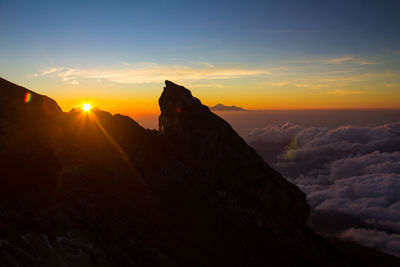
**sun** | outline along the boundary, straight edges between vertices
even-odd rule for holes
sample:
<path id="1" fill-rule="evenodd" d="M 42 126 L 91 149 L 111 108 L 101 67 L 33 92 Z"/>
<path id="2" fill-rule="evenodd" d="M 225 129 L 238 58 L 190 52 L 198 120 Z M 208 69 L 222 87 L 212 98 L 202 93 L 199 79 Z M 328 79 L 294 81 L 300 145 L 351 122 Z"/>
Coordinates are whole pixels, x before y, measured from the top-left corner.
<path id="1" fill-rule="evenodd" d="M 83 110 L 87 112 L 88 110 L 89 112 L 91 108 L 91 104 L 83 104 Z"/>

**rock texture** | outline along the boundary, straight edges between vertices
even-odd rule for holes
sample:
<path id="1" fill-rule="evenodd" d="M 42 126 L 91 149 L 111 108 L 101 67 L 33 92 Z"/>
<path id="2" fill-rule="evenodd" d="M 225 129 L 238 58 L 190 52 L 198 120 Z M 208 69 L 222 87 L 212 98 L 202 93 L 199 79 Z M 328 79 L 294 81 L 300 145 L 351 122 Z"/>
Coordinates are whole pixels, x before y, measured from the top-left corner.
<path id="1" fill-rule="evenodd" d="M 214 114 L 185 88 L 168 81 L 159 100 L 160 106 L 159 131 L 145 129 L 128 117 L 95 109 L 87 113 L 77 109 L 64 114 L 54 101 L 4 80 L 0 80 L 0 168 L 2 172 L 0 179 L 0 266 L 223 266 L 316 265 L 399 264 L 396 258 L 378 253 L 363 253 L 366 249 L 357 247 L 356 252 L 314 234 L 306 225 L 309 209 L 303 193 L 266 164 L 235 132 L 229 124 Z M 32 94 L 32 102 L 23 102 L 26 91 Z"/>

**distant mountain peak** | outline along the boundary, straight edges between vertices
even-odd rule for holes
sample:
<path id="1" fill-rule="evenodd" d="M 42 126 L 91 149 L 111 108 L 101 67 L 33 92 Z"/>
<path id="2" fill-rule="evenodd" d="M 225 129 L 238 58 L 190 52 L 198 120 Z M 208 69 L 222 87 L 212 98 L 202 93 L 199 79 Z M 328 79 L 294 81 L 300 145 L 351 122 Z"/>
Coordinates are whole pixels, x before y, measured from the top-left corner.
<path id="1" fill-rule="evenodd" d="M 216 111 L 246 111 L 246 109 L 232 105 L 233 106 L 227 106 L 223 104 L 221 104 L 219 103 L 212 107 L 210 107 L 211 110 Z"/>

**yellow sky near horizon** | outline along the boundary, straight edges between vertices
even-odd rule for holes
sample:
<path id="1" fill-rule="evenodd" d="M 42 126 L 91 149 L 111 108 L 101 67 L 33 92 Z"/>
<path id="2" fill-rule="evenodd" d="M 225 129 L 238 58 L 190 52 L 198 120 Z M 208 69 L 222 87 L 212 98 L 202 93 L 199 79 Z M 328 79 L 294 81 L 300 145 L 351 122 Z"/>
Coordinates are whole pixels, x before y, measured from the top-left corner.
<path id="1" fill-rule="evenodd" d="M 252 110 L 276 109 L 281 110 L 306 109 L 395 109 L 400 108 L 400 87 L 384 88 L 387 90 L 381 90 L 369 87 L 363 90 L 354 89 L 350 90 L 334 89 L 327 92 L 324 88 L 310 89 L 304 89 L 288 85 L 276 87 L 267 85 L 263 86 L 255 86 L 251 89 L 245 88 L 234 88 L 235 93 L 231 93 L 228 85 L 224 88 L 217 88 L 196 86 L 193 88 L 187 87 L 191 91 L 193 95 L 201 100 L 203 104 L 210 106 L 220 103 L 227 105 L 233 105 Z M 159 85 L 147 86 L 141 90 L 140 88 L 125 91 L 123 95 L 117 94 L 106 93 L 107 89 L 98 89 L 101 87 L 90 89 L 86 89 L 84 94 L 75 93 L 69 96 L 65 96 L 56 94 L 54 96 L 48 95 L 57 101 L 65 112 L 84 103 L 90 103 L 94 106 L 112 113 L 119 113 L 128 115 L 135 114 L 150 114 L 159 113 L 158 99 L 162 92 L 163 84 Z"/>
<path id="2" fill-rule="evenodd" d="M 385 55 L 375 61 L 351 55 L 333 58 L 309 58 L 287 61 L 271 62 L 269 66 L 214 65 L 206 62 L 196 62 L 176 64 L 161 64 L 148 62 L 132 64 L 125 62 L 108 66 L 79 68 L 56 66 L 45 68 L 21 78 L 11 81 L 42 94 L 46 94 L 57 101 L 65 112 L 86 102 L 97 108 L 114 113 L 131 115 L 159 114 L 158 99 L 162 92 L 166 78 L 187 88 L 206 105 L 211 106 L 216 104 L 233 105 L 252 110 L 291 109 L 395 109 L 400 108 L 400 73 L 396 71 L 395 61 L 389 61 L 394 57 L 400 57 L 397 52 Z"/>

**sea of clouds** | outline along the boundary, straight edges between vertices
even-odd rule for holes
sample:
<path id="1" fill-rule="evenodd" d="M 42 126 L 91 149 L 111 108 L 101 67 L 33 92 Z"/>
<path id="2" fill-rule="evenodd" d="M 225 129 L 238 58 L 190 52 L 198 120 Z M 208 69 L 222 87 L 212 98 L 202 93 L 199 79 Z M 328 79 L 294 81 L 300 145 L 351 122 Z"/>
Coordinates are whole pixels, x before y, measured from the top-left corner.
<path id="1" fill-rule="evenodd" d="M 371 126 L 359 126 L 349 125 L 330 128 L 326 127 L 312 127 L 286 123 L 266 126 L 265 128 L 242 130 L 240 133 L 249 144 L 253 146 L 264 159 L 307 194 L 307 199 L 313 212 L 329 214 L 347 214 L 360 220 L 366 227 L 354 226 L 340 231 L 337 235 L 346 240 L 350 240 L 400 256 L 400 123 L 394 123 Z"/>

